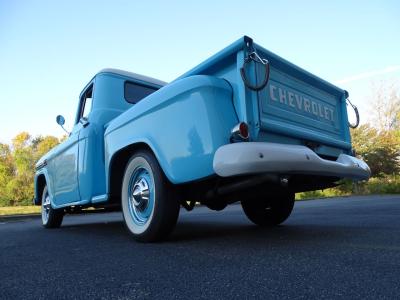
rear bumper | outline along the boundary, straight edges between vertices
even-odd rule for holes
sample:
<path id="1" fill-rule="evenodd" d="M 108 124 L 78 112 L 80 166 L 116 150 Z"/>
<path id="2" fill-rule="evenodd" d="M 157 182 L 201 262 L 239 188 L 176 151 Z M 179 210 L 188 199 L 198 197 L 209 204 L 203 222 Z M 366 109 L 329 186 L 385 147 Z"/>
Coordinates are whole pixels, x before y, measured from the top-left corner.
<path id="1" fill-rule="evenodd" d="M 332 161 L 323 159 L 310 149 L 304 146 L 269 143 L 248 142 L 244 143 L 235 143 L 222 146 L 217 150 L 214 156 L 213 165 L 214 171 L 220 176 L 224 177 L 259 173 L 290 174 L 298 174 L 328 176 L 343 178 L 349 178 L 357 180 L 367 180 L 371 174 L 370 169 L 365 162 L 349 155 L 340 154 L 336 161 Z"/>

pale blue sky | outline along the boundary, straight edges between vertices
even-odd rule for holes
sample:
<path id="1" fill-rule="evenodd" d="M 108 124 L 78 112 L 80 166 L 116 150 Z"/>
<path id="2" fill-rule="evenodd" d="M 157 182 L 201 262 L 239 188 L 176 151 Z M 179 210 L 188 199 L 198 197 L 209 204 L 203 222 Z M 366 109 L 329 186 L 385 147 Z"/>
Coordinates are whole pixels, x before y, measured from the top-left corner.
<path id="1" fill-rule="evenodd" d="M 389 78 L 400 81 L 400 1 L 206 1 L 24 1 L 0 0 L 0 142 L 9 142 L 16 133 L 25 130 L 33 134 L 50 134 L 61 136 L 63 131 L 55 122 L 55 115 L 62 114 L 67 118 L 66 126 L 70 129 L 80 91 L 96 72 L 105 67 L 118 68 L 170 81 L 245 34 L 249 35 L 259 44 L 311 72 L 348 90 L 356 103 L 365 111 L 371 82 Z"/>

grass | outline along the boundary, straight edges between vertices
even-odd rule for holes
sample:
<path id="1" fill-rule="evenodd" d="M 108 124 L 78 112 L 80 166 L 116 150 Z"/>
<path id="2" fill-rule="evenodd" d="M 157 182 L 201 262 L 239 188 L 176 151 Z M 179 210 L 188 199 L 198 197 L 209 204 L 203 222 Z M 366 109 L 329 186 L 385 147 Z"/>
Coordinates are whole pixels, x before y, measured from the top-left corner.
<path id="1" fill-rule="evenodd" d="M 5 215 L 18 215 L 27 214 L 40 213 L 41 206 L 9 206 L 7 207 L 0 207 L 0 216 Z"/>
<path id="2" fill-rule="evenodd" d="M 326 198 L 342 196 L 355 195 L 392 194 L 400 194 L 400 175 L 388 175 L 382 174 L 378 177 L 374 177 L 370 178 L 368 182 L 364 181 L 356 184 L 350 180 L 346 180 L 342 181 L 342 185 L 335 188 L 326 189 L 322 191 L 320 190 L 300 193 L 296 194 L 296 200 L 300 200 L 320 198 Z"/>

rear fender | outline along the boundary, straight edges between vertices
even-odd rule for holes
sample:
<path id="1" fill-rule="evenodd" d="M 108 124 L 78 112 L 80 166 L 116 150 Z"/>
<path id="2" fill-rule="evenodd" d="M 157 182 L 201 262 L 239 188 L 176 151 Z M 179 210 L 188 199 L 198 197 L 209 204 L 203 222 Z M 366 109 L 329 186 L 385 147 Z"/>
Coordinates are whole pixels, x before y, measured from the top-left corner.
<path id="1" fill-rule="evenodd" d="M 111 163 L 115 154 L 125 148 L 139 143 L 144 144 L 152 150 L 169 181 L 175 184 L 187 182 L 203 178 L 215 174 L 212 164 L 215 151 L 222 145 L 229 143 L 230 131 L 238 121 L 232 102 L 232 88 L 227 81 L 213 77 L 200 75 L 186 78 L 176 81 L 154 93 L 120 116 L 110 124 L 105 133 L 106 167 L 109 173 Z"/>

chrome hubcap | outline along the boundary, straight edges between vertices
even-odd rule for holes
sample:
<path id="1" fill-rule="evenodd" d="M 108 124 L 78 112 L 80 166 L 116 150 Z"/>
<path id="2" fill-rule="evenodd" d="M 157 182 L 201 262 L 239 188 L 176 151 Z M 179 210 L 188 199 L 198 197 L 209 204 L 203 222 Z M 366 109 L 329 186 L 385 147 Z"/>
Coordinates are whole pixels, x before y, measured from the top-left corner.
<path id="1" fill-rule="evenodd" d="M 46 193 L 45 198 L 43 201 L 42 206 L 42 217 L 43 223 L 47 223 L 49 216 L 50 209 L 51 207 L 50 198 L 48 193 Z"/>
<path id="2" fill-rule="evenodd" d="M 142 178 L 136 182 L 133 187 L 132 197 L 131 198 L 134 206 L 138 211 L 143 212 L 147 207 L 149 202 L 149 198 L 150 194 L 148 182 L 143 178 Z"/>
<path id="3" fill-rule="evenodd" d="M 142 167 L 138 167 L 132 174 L 130 179 L 128 193 L 128 199 L 129 209 L 132 219 L 136 225 L 141 226 L 145 226 L 147 223 L 150 217 L 154 207 L 154 188 L 153 179 L 150 172 L 146 168 Z"/>

